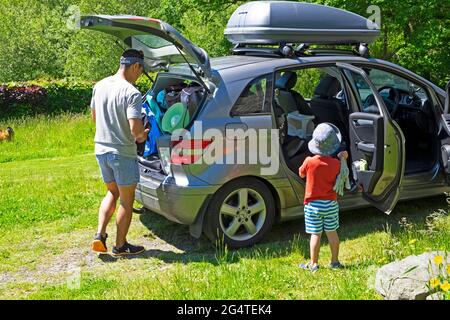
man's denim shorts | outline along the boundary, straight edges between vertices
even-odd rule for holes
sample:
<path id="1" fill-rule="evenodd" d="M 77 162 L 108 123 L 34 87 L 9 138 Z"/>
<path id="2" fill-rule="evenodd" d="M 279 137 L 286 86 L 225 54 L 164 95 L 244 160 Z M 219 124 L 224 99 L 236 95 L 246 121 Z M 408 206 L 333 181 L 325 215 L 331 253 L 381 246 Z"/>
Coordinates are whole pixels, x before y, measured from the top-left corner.
<path id="1" fill-rule="evenodd" d="M 97 161 L 99 165 L 102 177 L 104 182 L 108 184 L 109 183 L 116 182 L 118 186 L 128 186 L 133 185 L 138 183 L 140 178 L 138 163 L 137 158 L 124 157 L 117 154 L 109 153 L 105 153 L 107 154 L 96 155 Z"/>

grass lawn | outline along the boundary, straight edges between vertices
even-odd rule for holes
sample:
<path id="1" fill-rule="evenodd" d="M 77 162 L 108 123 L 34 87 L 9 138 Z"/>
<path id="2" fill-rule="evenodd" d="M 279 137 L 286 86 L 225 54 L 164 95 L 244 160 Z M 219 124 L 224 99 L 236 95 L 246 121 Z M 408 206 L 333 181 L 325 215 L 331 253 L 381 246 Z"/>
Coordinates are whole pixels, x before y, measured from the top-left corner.
<path id="1" fill-rule="evenodd" d="M 129 237 L 132 242 L 145 244 L 147 251 L 142 256 L 115 260 L 108 256 L 99 257 L 89 252 L 89 245 L 96 228 L 98 207 L 104 192 L 93 151 L 94 126 L 87 115 L 66 115 L 53 118 L 40 117 L 0 124 L 0 129 L 11 125 L 16 131 L 15 142 L 0 144 L 0 299 L 381 299 L 373 288 L 377 269 L 385 263 L 430 250 L 450 250 L 450 218 L 444 196 L 398 204 L 389 217 L 372 208 L 342 213 L 339 233 L 341 240 L 341 261 L 348 267 L 343 270 L 335 271 L 324 268 L 314 274 L 299 270 L 296 264 L 307 261 L 309 244 L 302 220 L 276 225 L 264 242 L 252 248 L 234 251 L 214 247 L 205 239 L 196 240 L 190 237 L 187 226 L 177 225 L 155 214 L 134 215 Z M 323 239 L 320 262 L 323 266 L 329 262 L 331 252 Z M 112 248 L 115 231 L 113 222 L 108 231 L 110 236 L 108 244 Z"/>

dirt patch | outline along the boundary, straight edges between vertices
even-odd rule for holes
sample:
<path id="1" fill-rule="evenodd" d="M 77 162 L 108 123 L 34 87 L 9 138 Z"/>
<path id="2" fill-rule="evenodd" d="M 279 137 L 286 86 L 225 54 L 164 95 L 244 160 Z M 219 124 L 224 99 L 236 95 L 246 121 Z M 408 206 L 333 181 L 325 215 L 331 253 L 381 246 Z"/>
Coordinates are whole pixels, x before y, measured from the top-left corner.
<path id="1" fill-rule="evenodd" d="M 28 283 L 46 285 L 58 285 L 66 283 L 69 285 L 72 282 L 84 272 L 94 273 L 99 275 L 112 270 L 119 270 L 136 267 L 137 269 L 141 266 L 151 267 L 152 270 L 162 271 L 172 268 L 171 262 L 166 262 L 162 259 L 157 258 L 161 256 L 181 256 L 187 253 L 159 238 L 150 238 L 143 237 L 136 239 L 136 242 L 145 246 L 146 250 L 143 254 L 134 257 L 118 259 L 109 254 L 99 255 L 91 252 L 89 246 L 85 240 L 90 238 L 91 234 L 84 231 L 79 234 L 71 234 L 70 238 L 84 239 L 83 244 L 79 243 L 78 247 L 73 247 L 65 251 L 61 254 L 55 255 L 49 258 L 44 258 L 39 262 L 35 268 L 21 267 L 15 272 L 5 272 L 0 275 L 0 289 L 4 289 L 8 286 L 23 283 Z M 119 260 L 121 261 L 119 265 L 114 264 Z"/>

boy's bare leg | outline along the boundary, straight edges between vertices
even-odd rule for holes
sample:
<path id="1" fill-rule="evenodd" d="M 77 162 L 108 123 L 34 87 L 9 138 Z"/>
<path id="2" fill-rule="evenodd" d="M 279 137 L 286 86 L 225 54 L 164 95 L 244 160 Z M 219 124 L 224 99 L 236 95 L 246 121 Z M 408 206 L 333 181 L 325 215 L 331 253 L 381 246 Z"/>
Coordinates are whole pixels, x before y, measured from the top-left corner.
<path id="1" fill-rule="evenodd" d="M 311 234 L 310 245 L 311 265 L 313 265 L 318 264 L 318 263 L 320 248 L 321 234 Z"/>
<path id="2" fill-rule="evenodd" d="M 103 236 L 105 236 L 107 226 L 111 218 L 114 213 L 116 208 L 116 204 L 119 197 L 119 191 L 116 183 L 112 182 L 107 184 L 106 185 L 108 191 L 101 204 L 99 209 L 98 222 L 98 227 L 97 232 Z"/>
<path id="3" fill-rule="evenodd" d="M 116 247 L 120 248 L 124 245 L 126 241 L 126 237 L 131 223 L 132 217 L 133 204 L 134 202 L 136 185 L 132 185 L 130 186 L 119 186 L 120 200 L 120 205 L 117 213 L 116 222 L 117 226 Z"/>
<path id="4" fill-rule="evenodd" d="M 337 231 L 333 231 L 331 232 L 326 232 L 327 237 L 329 242 L 332 255 L 331 263 L 334 263 L 339 262 L 339 257 L 338 259 L 339 253 L 339 245 L 340 245 L 338 236 Z"/>

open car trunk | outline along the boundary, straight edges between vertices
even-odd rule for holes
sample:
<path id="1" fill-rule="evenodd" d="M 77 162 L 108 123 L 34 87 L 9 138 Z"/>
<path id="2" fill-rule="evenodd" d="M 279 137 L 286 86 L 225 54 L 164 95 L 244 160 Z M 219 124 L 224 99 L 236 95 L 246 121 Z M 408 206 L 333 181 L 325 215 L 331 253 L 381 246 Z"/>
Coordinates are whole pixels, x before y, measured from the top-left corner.
<path id="1" fill-rule="evenodd" d="M 139 162 L 141 167 L 141 175 L 164 175 L 171 171 L 165 167 L 165 163 L 169 162 L 171 145 L 160 150 L 158 140 L 170 141 L 170 135 L 173 130 L 182 128 L 187 129 L 191 126 L 205 100 L 206 92 L 210 92 L 211 81 L 211 70 L 209 57 L 205 50 L 193 44 L 170 25 L 158 19 L 127 15 L 91 15 L 81 17 L 79 24 L 80 28 L 109 34 L 119 39 L 128 47 L 140 50 L 144 53 L 144 70 L 149 71 L 169 70 L 169 73 L 159 73 L 153 87 L 143 96 L 143 120 L 148 128 L 158 127 L 157 131 L 151 130 L 146 144 L 138 145 Z M 159 93 L 164 93 L 164 98 L 157 102 Z M 160 156 L 163 149 L 164 157 Z"/>
<path id="2" fill-rule="evenodd" d="M 167 122 L 172 122 L 177 120 L 177 114 L 171 118 L 169 113 L 171 108 L 181 104 L 186 107 L 186 117 L 189 117 L 180 128 L 189 130 L 200 112 L 203 105 L 206 99 L 206 91 L 196 79 L 196 78 L 185 75 L 172 73 L 159 73 L 152 88 L 143 96 L 143 104 L 148 103 L 150 96 L 154 98 L 160 108 L 162 117 L 161 118 L 163 123 L 159 137 L 151 136 L 152 131 L 150 131 L 148 140 L 138 147 L 138 157 L 141 175 L 155 178 L 162 179 L 167 175 L 169 170 L 164 170 L 165 163 L 161 160 L 162 156 L 170 156 L 171 142 L 171 132 L 165 130 L 167 126 Z M 149 152 L 148 145 L 152 141 L 156 142 L 154 152 Z M 161 148 L 166 149 L 165 153 L 161 156 Z M 166 98 L 163 100 L 159 99 L 162 95 Z M 164 104 L 167 108 L 162 107 Z"/>

